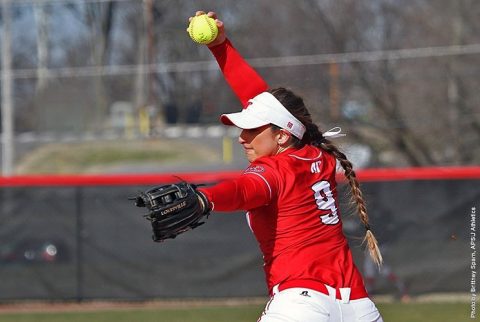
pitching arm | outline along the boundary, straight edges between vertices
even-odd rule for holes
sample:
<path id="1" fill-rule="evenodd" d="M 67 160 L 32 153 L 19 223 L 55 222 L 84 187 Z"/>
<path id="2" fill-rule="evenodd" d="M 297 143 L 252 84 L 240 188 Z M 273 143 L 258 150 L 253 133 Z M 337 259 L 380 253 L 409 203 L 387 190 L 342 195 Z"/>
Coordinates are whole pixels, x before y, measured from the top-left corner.
<path id="1" fill-rule="evenodd" d="M 227 38 L 224 42 L 216 46 L 209 48 L 217 61 L 227 82 L 241 102 L 243 107 L 247 106 L 248 100 L 265 91 L 268 89 L 268 85 L 262 77 L 250 66 L 233 46 Z"/>
<path id="2" fill-rule="evenodd" d="M 210 18 L 214 19 L 218 29 L 216 38 L 213 41 L 206 43 L 208 47 L 216 59 L 227 82 L 242 103 L 243 107 L 247 106 L 249 100 L 268 89 L 268 85 L 262 77 L 250 66 L 233 46 L 231 42 L 226 37 L 224 21 L 219 20 L 216 13 L 211 11 L 207 13 L 203 11 L 196 11 L 195 17 L 206 14 Z M 193 21 L 194 17 L 190 17 L 189 22 Z M 191 32 L 187 27 L 187 32 Z"/>

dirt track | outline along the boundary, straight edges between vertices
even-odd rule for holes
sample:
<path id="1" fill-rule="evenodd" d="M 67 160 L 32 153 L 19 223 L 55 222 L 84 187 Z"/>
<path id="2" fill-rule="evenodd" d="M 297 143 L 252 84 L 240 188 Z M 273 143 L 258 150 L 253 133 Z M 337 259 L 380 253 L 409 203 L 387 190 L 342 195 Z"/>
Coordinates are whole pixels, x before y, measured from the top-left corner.
<path id="1" fill-rule="evenodd" d="M 28 312 L 55 312 L 96 311 L 144 309 L 194 308 L 198 307 L 254 305 L 264 305 L 269 299 L 260 297 L 258 298 L 240 298 L 218 299 L 179 299 L 163 300 L 141 301 L 134 302 L 130 301 L 93 301 L 71 302 L 62 302 L 28 301 L 0 303 L 0 314 Z M 410 301 L 421 303 L 437 303 L 464 302 L 466 303 L 470 301 L 470 294 L 466 293 L 439 293 L 437 294 L 429 294 L 413 297 Z M 379 303 L 390 303 L 394 301 L 393 297 L 388 295 L 373 297 L 374 302 Z"/>
<path id="2" fill-rule="evenodd" d="M 186 308 L 210 306 L 228 306 L 251 305 L 261 305 L 267 302 L 267 298 L 238 298 L 236 299 L 209 299 L 211 300 L 200 299 L 178 300 L 179 299 L 165 300 L 141 301 L 136 302 L 126 301 L 94 301 L 72 302 L 56 302 L 34 301 L 22 302 L 0 303 L 0 314 L 5 313 L 34 312 L 61 312 L 84 311 L 115 310 L 147 309 L 182 308 Z"/>

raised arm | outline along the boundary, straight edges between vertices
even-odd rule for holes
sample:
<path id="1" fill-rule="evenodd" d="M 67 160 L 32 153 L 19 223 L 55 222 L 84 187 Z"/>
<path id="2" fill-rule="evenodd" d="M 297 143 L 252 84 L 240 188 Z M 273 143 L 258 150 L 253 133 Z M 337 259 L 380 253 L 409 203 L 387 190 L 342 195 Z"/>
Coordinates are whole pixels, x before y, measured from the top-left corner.
<path id="1" fill-rule="evenodd" d="M 234 47 L 227 38 L 223 43 L 214 47 L 209 47 L 211 51 L 218 63 L 227 82 L 241 102 L 243 107 L 247 107 L 248 100 L 265 91 L 268 89 L 268 85 L 262 77 L 248 64 Z"/>
<path id="2" fill-rule="evenodd" d="M 207 45 L 216 59 L 227 82 L 241 102 L 243 107 L 247 107 L 248 100 L 265 91 L 268 89 L 268 85 L 265 81 L 245 60 L 233 46 L 231 42 L 226 38 L 224 23 L 217 19 L 215 12 L 209 12 L 208 15 L 217 21 L 218 34 L 215 40 Z M 198 11 L 196 15 L 205 14 L 201 11 Z"/>

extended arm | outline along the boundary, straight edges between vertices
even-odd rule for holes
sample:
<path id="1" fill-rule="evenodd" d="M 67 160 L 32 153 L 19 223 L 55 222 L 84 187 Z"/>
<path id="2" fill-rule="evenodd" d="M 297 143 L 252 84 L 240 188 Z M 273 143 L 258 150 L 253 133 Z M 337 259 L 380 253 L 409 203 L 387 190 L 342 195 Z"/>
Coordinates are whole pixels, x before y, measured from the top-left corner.
<path id="1" fill-rule="evenodd" d="M 248 210 L 269 204 L 272 197 L 272 193 L 266 182 L 261 178 L 255 175 L 252 174 L 248 175 L 243 175 L 236 179 L 225 181 L 211 187 L 203 187 L 199 189 L 206 197 L 208 199 L 215 211 L 223 211 Z"/>
<path id="2" fill-rule="evenodd" d="M 215 12 L 208 12 L 207 15 L 215 20 L 218 28 L 218 34 L 214 41 L 207 45 L 216 59 L 227 82 L 241 102 L 243 107 L 247 106 L 249 100 L 268 89 L 268 85 L 265 81 L 245 60 L 226 37 L 224 22 L 218 20 Z M 202 11 L 197 11 L 196 16 L 206 13 Z"/>
<path id="3" fill-rule="evenodd" d="M 211 51 L 218 63 L 226 80 L 241 102 L 243 107 L 247 106 L 248 100 L 265 91 L 268 89 L 268 85 L 262 77 L 250 66 L 233 46 L 227 38 L 223 43 L 213 47 L 209 47 Z"/>

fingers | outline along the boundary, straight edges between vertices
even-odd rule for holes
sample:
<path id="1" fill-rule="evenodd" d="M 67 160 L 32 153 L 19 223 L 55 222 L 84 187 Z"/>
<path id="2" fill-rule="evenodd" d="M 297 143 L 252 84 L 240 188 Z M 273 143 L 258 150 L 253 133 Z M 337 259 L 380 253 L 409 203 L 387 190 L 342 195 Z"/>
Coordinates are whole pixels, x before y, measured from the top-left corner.
<path id="1" fill-rule="evenodd" d="M 220 20 L 218 20 L 216 12 L 210 11 L 207 14 L 207 16 L 215 20 L 216 24 L 218 28 L 223 28 L 224 25 L 222 21 Z M 205 14 L 205 12 L 203 11 L 197 11 L 196 14 L 197 15 Z"/>
<path id="2" fill-rule="evenodd" d="M 205 14 L 205 12 L 203 11 L 196 11 L 195 16 L 199 16 Z M 189 17 L 188 19 L 189 23 L 193 18 L 194 17 Z"/>
<path id="3" fill-rule="evenodd" d="M 216 20 L 217 19 L 217 15 L 216 13 L 211 11 L 207 13 L 206 13 L 203 11 L 196 11 L 195 16 L 199 16 L 202 15 L 207 14 L 207 16 Z M 189 17 L 189 21 L 192 21 L 190 20 L 194 18 L 193 17 Z"/>
<path id="4" fill-rule="evenodd" d="M 202 14 L 207 14 L 207 16 L 215 20 L 218 28 L 223 28 L 223 22 L 217 19 L 217 14 L 214 12 L 210 11 L 207 13 L 206 13 L 203 11 L 196 11 L 195 16 L 204 15 Z M 188 20 L 190 23 L 193 18 L 194 17 L 189 17 Z"/>

